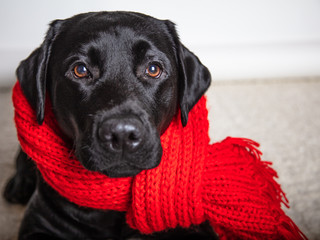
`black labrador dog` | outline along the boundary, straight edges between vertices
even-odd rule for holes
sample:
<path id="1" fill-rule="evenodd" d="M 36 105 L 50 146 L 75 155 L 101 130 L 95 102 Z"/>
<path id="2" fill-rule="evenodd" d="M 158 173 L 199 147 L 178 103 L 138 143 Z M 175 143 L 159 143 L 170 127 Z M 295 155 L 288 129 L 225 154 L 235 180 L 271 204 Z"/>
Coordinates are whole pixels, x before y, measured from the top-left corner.
<path id="1" fill-rule="evenodd" d="M 20 64 L 17 70 L 17 76 L 23 91 L 30 104 L 36 111 L 38 124 L 43 124 L 46 94 L 50 98 L 57 121 L 64 134 L 67 142 L 74 146 L 76 157 L 86 169 L 100 172 L 112 178 L 134 176 L 143 170 L 154 168 L 159 164 L 162 154 L 160 136 L 166 129 L 179 108 L 181 109 L 182 124 L 187 125 L 188 113 L 210 85 L 211 77 L 207 68 L 203 66 L 197 57 L 181 44 L 172 22 L 159 20 L 142 14 L 126 12 L 99 12 L 81 14 L 65 20 L 57 20 L 52 22 L 42 45 Z M 19 233 L 19 239 L 173 239 L 178 237 L 185 239 L 215 239 L 216 235 L 207 223 L 187 229 L 179 228 L 146 236 L 128 227 L 125 221 L 125 212 L 105 211 L 80 207 L 68 201 L 56 193 L 42 178 L 33 163 L 21 149 L 17 158 L 17 173 L 7 184 L 4 195 L 8 201 L 16 203 L 29 203 Z"/>

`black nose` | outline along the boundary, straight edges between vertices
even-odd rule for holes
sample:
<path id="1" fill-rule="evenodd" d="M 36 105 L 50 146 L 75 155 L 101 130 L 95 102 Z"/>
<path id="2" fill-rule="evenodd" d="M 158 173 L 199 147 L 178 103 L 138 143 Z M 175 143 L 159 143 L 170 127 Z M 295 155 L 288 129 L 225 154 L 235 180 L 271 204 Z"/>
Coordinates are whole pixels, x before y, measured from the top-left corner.
<path id="1" fill-rule="evenodd" d="M 144 130 L 141 122 L 137 119 L 132 117 L 133 118 L 113 118 L 105 120 L 100 126 L 98 130 L 98 136 L 107 150 L 116 151 L 122 151 L 133 152 L 137 150 L 141 144 L 143 137 Z"/>

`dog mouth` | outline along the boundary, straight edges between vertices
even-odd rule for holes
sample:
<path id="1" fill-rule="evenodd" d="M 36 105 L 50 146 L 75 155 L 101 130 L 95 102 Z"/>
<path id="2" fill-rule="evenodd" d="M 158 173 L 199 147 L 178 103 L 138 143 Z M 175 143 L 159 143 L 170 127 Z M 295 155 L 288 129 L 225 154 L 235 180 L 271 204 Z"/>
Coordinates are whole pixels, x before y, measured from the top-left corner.
<path id="1" fill-rule="evenodd" d="M 89 146 L 81 148 L 81 151 L 76 151 L 76 155 L 81 164 L 88 170 L 101 173 L 111 178 L 116 178 L 131 177 L 135 176 L 144 170 L 152 169 L 156 167 L 160 164 L 162 155 L 162 149 L 161 144 L 159 139 L 159 143 L 155 144 L 151 144 L 143 151 L 138 154 L 124 155 L 120 154 L 118 155 L 114 153 L 109 154 L 105 152 L 102 152 L 100 148 Z"/>

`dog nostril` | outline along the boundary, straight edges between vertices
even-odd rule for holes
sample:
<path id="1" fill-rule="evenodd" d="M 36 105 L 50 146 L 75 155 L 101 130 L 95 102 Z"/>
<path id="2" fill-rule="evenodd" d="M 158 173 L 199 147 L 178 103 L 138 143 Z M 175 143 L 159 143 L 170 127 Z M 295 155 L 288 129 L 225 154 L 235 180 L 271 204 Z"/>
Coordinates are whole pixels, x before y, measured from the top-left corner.
<path id="1" fill-rule="evenodd" d="M 140 143 L 142 139 L 141 138 L 141 134 L 138 132 L 133 132 L 129 134 L 126 140 L 126 145 L 132 149 L 134 149 L 138 146 L 139 146 Z"/>
<path id="2" fill-rule="evenodd" d="M 137 134 L 133 133 L 130 133 L 129 137 L 128 135 L 128 140 L 131 141 L 135 141 L 139 140 L 139 136 L 138 138 Z"/>
<path id="3" fill-rule="evenodd" d="M 141 136 L 143 131 L 142 132 L 141 124 L 137 124 L 139 125 L 129 126 L 128 126 L 126 130 L 127 130 L 128 135 L 127 136 L 127 140 L 130 141 L 137 141 L 141 140 Z"/>
<path id="4" fill-rule="evenodd" d="M 122 146 L 121 145 L 120 141 L 117 135 L 113 133 L 111 134 L 106 136 L 105 139 L 112 145 L 114 149 L 118 149 Z"/>

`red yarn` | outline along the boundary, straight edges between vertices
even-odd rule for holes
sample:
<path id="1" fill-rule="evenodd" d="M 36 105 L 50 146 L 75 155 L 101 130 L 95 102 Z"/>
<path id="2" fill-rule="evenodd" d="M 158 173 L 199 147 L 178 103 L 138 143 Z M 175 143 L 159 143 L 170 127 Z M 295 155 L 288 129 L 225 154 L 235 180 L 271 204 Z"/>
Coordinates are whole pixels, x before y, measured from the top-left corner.
<path id="1" fill-rule="evenodd" d="M 37 123 L 35 113 L 26 101 L 18 82 L 13 89 L 13 101 L 15 109 L 15 119 L 19 140 L 23 150 L 35 161 L 44 179 L 61 195 L 70 201 L 82 206 L 100 209 L 127 211 L 127 221 L 130 226 L 146 234 L 179 226 L 188 227 L 192 224 L 199 224 L 208 220 L 221 239 L 307 239 L 304 235 L 289 217 L 281 210 L 281 203 L 288 204 L 284 193 L 274 179 L 277 175 L 268 162 L 261 161 L 261 152 L 257 150 L 258 144 L 248 139 L 228 138 L 221 142 L 209 146 L 206 100 L 203 96 L 189 114 L 189 120 L 186 127 L 181 126 L 180 113 L 176 115 L 168 129 L 161 137 L 163 156 L 160 164 L 157 168 L 143 171 L 135 177 L 113 179 L 101 174 L 84 169 L 75 157 L 73 151 L 64 141 L 53 114 L 49 100 L 46 104 L 45 120 L 40 127 Z"/>

